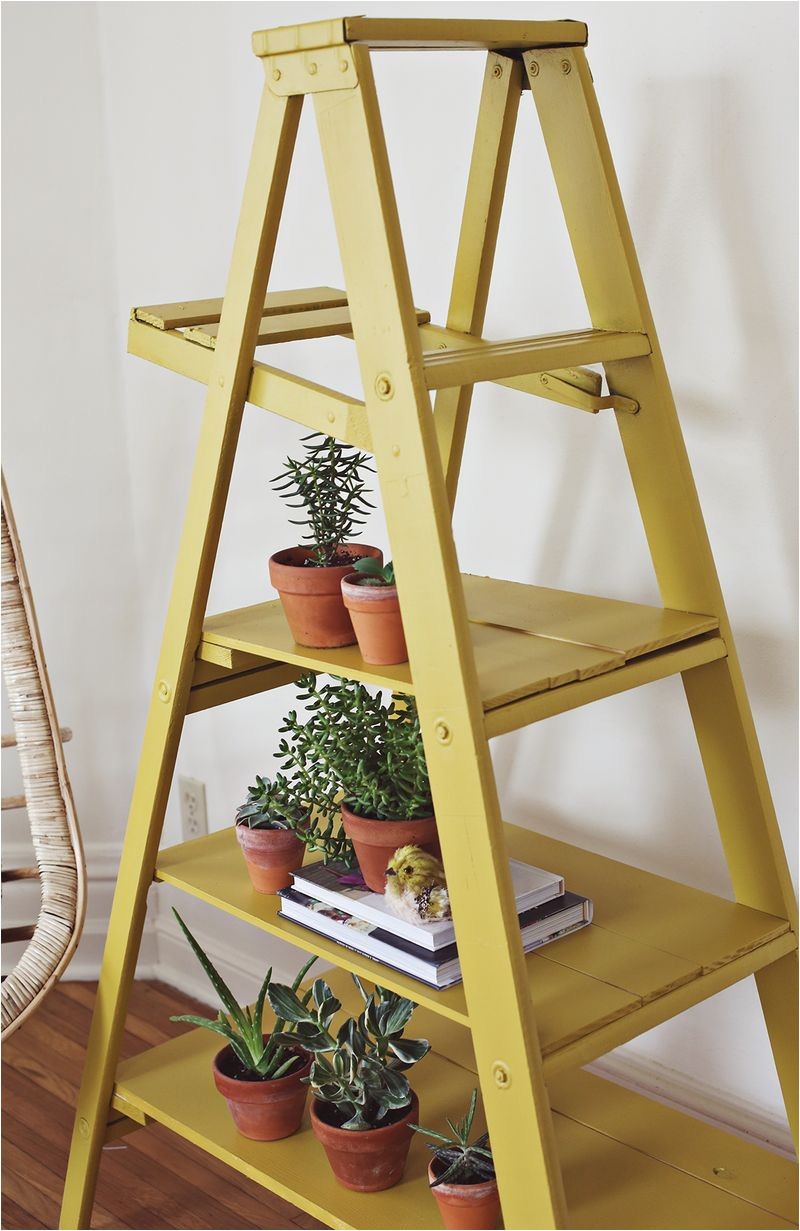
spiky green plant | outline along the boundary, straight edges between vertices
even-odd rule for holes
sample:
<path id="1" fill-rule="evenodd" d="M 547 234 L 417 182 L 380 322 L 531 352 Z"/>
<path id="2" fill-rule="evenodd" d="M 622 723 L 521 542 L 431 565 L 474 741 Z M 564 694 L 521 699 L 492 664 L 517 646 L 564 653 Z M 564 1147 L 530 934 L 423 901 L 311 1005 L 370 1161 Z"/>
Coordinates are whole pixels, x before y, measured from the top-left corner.
<path id="1" fill-rule="evenodd" d="M 478 1091 L 474 1088 L 468 1110 L 463 1119 L 456 1124 L 448 1117 L 447 1123 L 453 1135 L 449 1137 L 438 1132 L 415 1124 L 409 1126 L 414 1130 L 432 1138 L 433 1142 L 426 1143 L 439 1165 L 438 1172 L 431 1184 L 432 1188 L 443 1183 L 466 1184 L 489 1181 L 496 1176 L 489 1141 L 488 1133 L 483 1133 L 471 1144 L 469 1140 L 477 1103 Z"/>
<path id="2" fill-rule="evenodd" d="M 247 799 L 236 811 L 236 824 L 245 825 L 252 829 L 295 829 L 307 819 L 307 811 L 297 799 L 290 783 L 280 772 L 271 779 L 256 775 L 255 784 L 248 787 Z"/>
<path id="3" fill-rule="evenodd" d="M 323 978 L 314 981 L 311 1001 L 299 999 L 296 989 L 273 983 L 267 992 L 274 1012 L 295 1026 L 294 1033 L 282 1036 L 287 1039 L 296 1038 L 314 1057 L 309 1077 L 304 1078 L 319 1099 L 337 1109 L 344 1129 L 361 1131 L 382 1126 L 390 1112 L 408 1107 L 411 1100 L 411 1091 L 405 1072 L 427 1054 L 431 1045 L 425 1040 L 404 1039 L 402 1034 L 415 1008 L 414 1003 L 378 985 L 368 994 L 356 975 L 351 975 L 365 1005 L 358 1018 L 347 1017 L 334 1035 L 331 1031 L 332 1020 L 342 1007 Z"/>
<path id="4" fill-rule="evenodd" d="M 285 1075 L 297 1061 L 296 1048 L 302 1041 L 294 1038 L 293 1026 L 283 1019 L 277 1019 L 269 1038 L 265 1044 L 262 1025 L 264 1005 L 271 986 L 272 968 L 268 970 L 253 1008 L 240 1005 L 177 911 L 173 907 L 173 912 L 189 944 L 209 979 L 224 1008 L 214 1020 L 191 1014 L 172 1016 L 171 1021 L 184 1022 L 207 1029 L 225 1038 L 240 1062 L 257 1080 L 273 1080 Z M 292 994 L 296 996 L 300 984 L 316 958 L 312 957 L 298 972 L 291 986 Z M 311 988 L 298 1003 L 303 1004 L 309 1000 L 312 993 Z"/>
<path id="5" fill-rule="evenodd" d="M 286 469 L 272 481 L 275 490 L 293 510 L 304 510 L 304 516 L 291 520 L 291 524 L 306 527 L 308 531 L 301 537 L 311 544 L 311 562 L 317 566 L 330 566 L 340 546 L 359 535 L 369 510 L 374 507 L 366 498 L 369 491 L 363 478 L 363 472 L 372 470 L 369 455 L 352 448 L 330 436 L 314 433 L 303 438 L 305 457 L 300 460 L 286 458 Z"/>
<path id="6" fill-rule="evenodd" d="M 364 557 L 354 562 L 354 568 L 361 576 L 360 584 L 375 586 L 394 586 L 396 583 L 393 560 L 382 566 L 376 557 Z"/>

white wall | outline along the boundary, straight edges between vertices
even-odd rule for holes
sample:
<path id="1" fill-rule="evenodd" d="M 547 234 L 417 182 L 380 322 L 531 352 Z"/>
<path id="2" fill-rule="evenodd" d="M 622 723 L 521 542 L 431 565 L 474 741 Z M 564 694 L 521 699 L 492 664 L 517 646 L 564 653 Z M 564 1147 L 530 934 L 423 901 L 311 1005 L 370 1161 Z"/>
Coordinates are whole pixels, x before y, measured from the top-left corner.
<path id="1" fill-rule="evenodd" d="M 77 729 L 69 760 L 90 862 L 105 872 L 122 836 L 202 406 L 202 388 L 123 354 L 130 305 L 222 294 L 261 84 L 261 69 L 248 48 L 251 29 L 337 14 L 336 3 L 19 4 L 4 5 L 5 468 L 20 524 L 62 721 Z M 795 666 L 796 6 L 783 3 L 595 3 L 574 7 L 590 23 L 590 59 L 671 375 L 793 866 L 796 855 Z M 455 525 L 464 569 L 536 583 L 657 603 L 658 597 L 614 424 L 494 387 L 477 392 Z M 494 754 L 507 817 L 725 895 L 731 892 L 679 684 L 672 679 L 497 741 Z M 481 74 L 481 55 L 376 56 L 376 67 L 417 303 L 444 319 Z M 753 988 L 745 983 L 622 1049 L 610 1062 L 619 1070 L 780 1142 L 785 1140 L 780 1099 Z M 486 332 L 498 338 L 579 326 L 587 318 L 532 108 L 524 98 Z M 267 596 L 266 556 L 292 538 L 268 481 L 302 431 L 249 408 L 209 606 L 219 611 Z M 212 827 L 226 825 L 249 780 L 270 767 L 277 723 L 289 697 L 278 692 L 189 720 L 178 769 L 206 781 Z M 303 121 L 273 275 L 274 287 L 342 283 L 311 109 Z M 185 912 L 245 992 L 250 969 L 293 959 L 267 939 L 184 900 Z M 337 387 L 358 390 L 349 342 L 330 340 L 285 348 L 286 365 Z M 187 981 L 162 903 L 146 968 Z M 453 15 L 455 4 L 363 4 L 367 13 Z M 94 917 L 79 973 L 92 968 L 108 884 L 93 890 Z M 551 5 L 494 3 L 492 17 L 551 17 Z M 164 840 L 180 838 L 173 797 Z M 466 3 L 457 11 L 485 17 L 487 5 Z M 367 540 L 386 541 L 378 520 Z"/>

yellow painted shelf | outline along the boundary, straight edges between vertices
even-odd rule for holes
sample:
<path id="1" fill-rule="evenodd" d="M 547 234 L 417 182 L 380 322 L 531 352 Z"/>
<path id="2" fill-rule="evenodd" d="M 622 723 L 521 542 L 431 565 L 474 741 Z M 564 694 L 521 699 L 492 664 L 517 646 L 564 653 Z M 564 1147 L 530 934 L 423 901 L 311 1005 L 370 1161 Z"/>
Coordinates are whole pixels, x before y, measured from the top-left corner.
<path id="1" fill-rule="evenodd" d="M 569 687 L 593 681 L 587 701 L 724 656 L 724 644 L 716 633 L 719 621 L 712 617 L 464 574 L 463 581 L 483 705 L 498 733 L 533 720 L 538 715 L 524 703 L 542 694 L 559 690 L 560 709 L 574 705 Z M 377 668 L 364 663 L 357 646 L 340 649 L 312 649 L 298 645 L 291 635 L 278 600 L 212 616 L 205 621 L 197 658 L 235 669 L 237 654 L 252 668 L 254 660 L 275 661 L 360 680 L 402 692 L 414 693 L 409 663 Z M 503 711 L 511 717 L 499 717 L 496 711 Z"/>
<path id="2" fill-rule="evenodd" d="M 564 875 L 570 888 L 594 899 L 596 923 L 527 956 L 530 984 L 547 1074 L 588 1061 L 745 977 L 794 947 L 788 922 L 509 824 L 506 833 L 509 855 Z M 336 965 L 402 992 L 425 1009 L 426 1032 L 431 1039 L 446 1031 L 449 1054 L 468 1067 L 473 1065 L 467 1008 L 461 985 L 439 992 L 278 916 L 279 898 L 253 892 L 233 827 L 159 852 L 156 877 Z"/>
<path id="3" fill-rule="evenodd" d="M 557 1079 L 550 1090 L 571 1228 L 794 1228 L 795 1168 L 783 1159 L 585 1072 Z M 338 1185 L 306 1118 L 295 1137 L 272 1143 L 254 1143 L 236 1133 L 224 1102 L 213 1087 L 210 1065 L 219 1040 L 205 1031 L 194 1030 L 120 1064 L 112 1105 L 134 1119 L 157 1121 L 334 1228 L 438 1228 L 442 1225 L 424 1173 L 429 1155 L 421 1139 L 414 1138 L 403 1182 L 384 1193 L 356 1194 Z M 413 1072 L 413 1083 L 421 1102 L 420 1120 L 434 1126 L 467 1102 L 475 1081 L 473 1073 L 433 1052 Z"/>

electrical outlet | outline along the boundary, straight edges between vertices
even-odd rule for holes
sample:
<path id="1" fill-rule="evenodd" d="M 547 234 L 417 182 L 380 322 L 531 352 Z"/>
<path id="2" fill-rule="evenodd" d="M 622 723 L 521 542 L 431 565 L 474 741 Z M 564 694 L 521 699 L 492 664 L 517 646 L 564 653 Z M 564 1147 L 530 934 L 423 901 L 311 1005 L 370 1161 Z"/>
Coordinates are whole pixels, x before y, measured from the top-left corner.
<path id="1" fill-rule="evenodd" d="M 206 791 L 204 783 L 191 777 L 180 776 L 178 780 L 180 799 L 180 808 L 182 835 L 186 841 L 208 834 L 208 822 L 206 800 Z"/>

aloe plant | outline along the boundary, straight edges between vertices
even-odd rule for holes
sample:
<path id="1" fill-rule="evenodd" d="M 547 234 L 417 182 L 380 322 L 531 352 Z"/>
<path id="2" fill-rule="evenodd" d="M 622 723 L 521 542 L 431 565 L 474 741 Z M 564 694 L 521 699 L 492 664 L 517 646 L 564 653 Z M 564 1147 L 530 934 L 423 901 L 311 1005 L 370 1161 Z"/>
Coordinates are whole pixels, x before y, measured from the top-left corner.
<path id="1" fill-rule="evenodd" d="M 349 1130 L 362 1131 L 382 1126 L 390 1112 L 408 1107 L 411 1101 L 411 1091 L 405 1071 L 424 1057 L 431 1048 L 426 1040 L 404 1039 L 403 1032 L 416 1006 L 409 1000 L 378 985 L 368 994 L 356 975 L 351 975 L 365 1005 L 358 1018 L 347 1017 L 334 1035 L 331 1031 L 332 1020 L 342 1007 L 323 978 L 314 981 L 311 1000 L 298 998 L 295 988 L 273 983 L 267 991 L 274 1012 L 294 1025 L 294 1033 L 281 1036 L 281 1043 L 295 1038 L 314 1058 L 309 1076 L 304 1078 L 320 1100 L 335 1107 L 343 1121 L 340 1127 Z"/>
<path id="2" fill-rule="evenodd" d="M 272 983 L 272 967 L 268 970 L 253 1008 L 240 1005 L 175 908 L 173 912 L 189 944 L 209 979 L 224 1008 L 214 1020 L 191 1014 L 172 1016 L 171 1021 L 184 1022 L 207 1029 L 225 1038 L 242 1065 L 256 1080 L 273 1080 L 287 1074 L 297 1060 L 296 1048 L 300 1045 L 300 1039 L 295 1039 L 293 1027 L 283 1019 L 276 1020 L 270 1037 L 264 1042 L 262 1023 L 264 1006 Z M 316 958 L 312 957 L 298 972 L 291 986 L 292 994 L 296 996 L 300 984 Z M 298 1003 L 302 1005 L 308 1002 L 312 993 L 311 988 Z"/>
<path id="3" fill-rule="evenodd" d="M 382 566 L 376 557 L 364 557 L 354 562 L 354 568 L 361 576 L 360 584 L 375 586 L 394 586 L 396 582 L 393 560 Z"/>
<path id="4" fill-rule="evenodd" d="M 434 1143 L 426 1143 L 439 1165 L 439 1173 L 431 1182 L 431 1188 L 443 1183 L 466 1184 L 489 1181 L 496 1176 L 487 1133 L 483 1133 L 471 1144 L 469 1140 L 477 1103 L 478 1091 L 474 1088 L 468 1110 L 463 1119 L 456 1124 L 448 1117 L 447 1123 L 453 1135 L 449 1137 L 436 1131 L 414 1124 L 409 1126 L 414 1130 L 432 1138 Z"/>
<path id="5" fill-rule="evenodd" d="M 295 829 L 307 819 L 307 809 L 294 797 L 291 784 L 282 774 L 279 773 L 272 779 L 256 775 L 255 784 L 248 787 L 247 800 L 237 808 L 235 820 L 237 825 L 243 825 L 252 829 L 275 829 L 282 830 Z"/>

